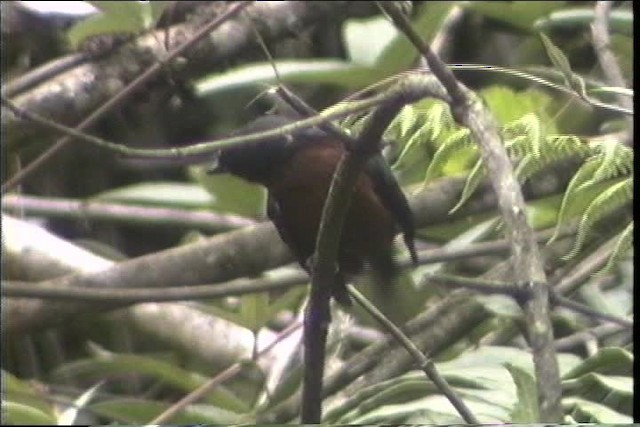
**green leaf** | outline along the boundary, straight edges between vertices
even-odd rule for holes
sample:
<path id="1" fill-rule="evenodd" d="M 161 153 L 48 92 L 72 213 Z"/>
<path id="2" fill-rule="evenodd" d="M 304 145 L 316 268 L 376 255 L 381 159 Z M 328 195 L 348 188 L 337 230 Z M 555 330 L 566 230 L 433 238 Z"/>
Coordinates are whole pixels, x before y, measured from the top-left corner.
<path id="1" fill-rule="evenodd" d="M 523 158 L 527 156 L 531 156 L 537 159 L 541 158 L 541 147 L 546 139 L 545 131 L 541 122 L 535 114 L 529 113 L 505 126 L 503 132 L 517 135 L 505 141 L 507 150 L 512 157 Z"/>
<path id="2" fill-rule="evenodd" d="M 52 374 L 56 378 L 74 377 L 89 378 L 98 378 L 114 374 L 133 373 L 148 376 L 185 392 L 191 392 L 206 382 L 206 378 L 194 372 L 183 370 L 174 364 L 143 356 L 128 354 L 116 354 L 110 353 L 102 358 L 79 359 L 59 366 Z M 218 386 L 208 394 L 205 400 L 209 403 L 234 412 L 243 412 L 248 410 L 248 406 L 242 401 L 222 386 Z"/>
<path id="3" fill-rule="evenodd" d="M 617 263 L 621 261 L 624 256 L 633 248 L 634 228 L 634 223 L 632 220 L 627 227 L 620 234 L 615 247 L 606 265 L 596 274 L 602 276 L 609 274 L 613 270 Z"/>
<path id="4" fill-rule="evenodd" d="M 404 135 L 399 135 L 398 139 L 406 140 L 406 143 L 404 143 L 401 152 L 393 165 L 393 170 L 400 170 L 405 169 L 412 163 L 413 158 L 424 152 L 424 146 L 432 139 L 433 131 L 431 127 L 426 125 L 414 130 L 410 136 L 406 134 L 406 130 L 415 125 L 417 114 L 410 118 L 407 117 L 409 111 L 413 111 L 408 109 L 403 109 L 404 114 L 396 118 L 402 119 L 401 128 L 404 128 Z"/>
<path id="5" fill-rule="evenodd" d="M 204 190 L 209 193 L 212 201 L 211 208 L 219 212 L 230 213 L 251 217 L 259 217 L 264 216 L 264 207 L 266 200 L 266 190 L 258 185 L 250 183 L 240 178 L 227 174 L 220 174 L 208 175 L 203 167 L 188 167 L 188 171 L 191 178 L 201 185 Z"/>
<path id="6" fill-rule="evenodd" d="M 451 132 L 448 136 L 440 145 L 433 157 L 425 174 L 423 186 L 441 176 L 444 169 L 449 162 L 460 154 L 463 149 L 467 148 L 473 158 L 477 160 L 478 156 L 477 147 L 473 145 L 469 129 L 464 128 Z"/>
<path id="7" fill-rule="evenodd" d="M 605 135 L 605 136 L 594 138 L 590 141 L 590 148 L 595 151 L 594 160 L 598 162 L 598 167 L 591 178 L 582 185 L 585 186 L 592 185 L 600 181 L 617 177 L 621 175 L 627 175 L 633 172 L 633 150 L 619 142 L 617 138 Z"/>
<path id="8" fill-rule="evenodd" d="M 554 234 L 546 244 L 552 243 L 558 237 L 560 230 L 568 224 L 570 220 L 584 211 L 603 187 L 602 183 L 586 187 L 580 188 L 584 182 L 587 182 L 599 166 L 597 162 L 592 159 L 588 159 L 579 169 L 574 175 L 568 185 L 563 198 L 558 217 Z"/>
<path id="9" fill-rule="evenodd" d="M 515 172 L 520 182 L 524 182 L 530 178 L 535 174 L 554 163 L 575 157 L 584 158 L 593 153 L 590 147 L 576 136 L 570 135 L 548 135 L 542 139 L 538 157 L 530 153 L 526 153 L 519 163 Z"/>
<path id="10" fill-rule="evenodd" d="M 10 425 L 55 425 L 56 421 L 54 416 L 48 413 L 44 412 L 37 408 L 9 400 L 3 400 L 2 404 L 3 420 L 3 424 Z"/>
<path id="11" fill-rule="evenodd" d="M 563 74 L 565 79 L 567 82 L 571 80 L 573 73 L 568 58 L 564 54 L 544 33 L 540 33 L 540 36 L 548 56 L 555 68 L 559 70 Z"/>
<path id="12" fill-rule="evenodd" d="M 615 347 L 609 347 L 602 349 L 562 376 L 563 380 L 573 379 L 589 373 L 596 373 L 608 375 L 625 375 L 632 376 L 633 372 L 634 355 L 623 348 Z"/>
<path id="13" fill-rule="evenodd" d="M 594 224 L 608 214 L 623 206 L 633 202 L 633 178 L 627 178 L 620 181 L 616 180 L 607 188 L 602 191 L 599 195 L 595 197 L 586 210 L 582 215 L 579 225 L 575 243 L 571 251 L 565 255 L 564 259 L 570 259 L 576 256 L 582 248 L 587 237 L 591 231 Z"/>
<path id="14" fill-rule="evenodd" d="M 466 352 L 456 359 L 438 364 L 442 374 L 446 372 L 458 372 L 470 367 L 480 367 L 485 366 L 498 367 L 503 371 L 506 376 L 508 383 L 513 387 L 513 382 L 506 371 L 503 370 L 505 362 L 518 367 L 533 375 L 534 369 L 530 351 L 512 347 L 492 345 L 493 346 L 482 346 L 470 351 Z M 579 365 L 582 361 L 578 356 L 568 353 L 558 353 L 557 356 L 561 375 L 565 374 Z"/>
<path id="15" fill-rule="evenodd" d="M 50 403 L 28 383 L 19 379 L 10 373 L 2 369 L 2 380 L 4 395 L 7 399 L 15 401 L 21 405 L 32 408 L 40 413 L 44 413 L 51 417 L 52 421 L 48 424 L 55 424 L 55 418 L 53 414 L 53 409 Z M 21 411 L 22 407 L 18 407 L 17 410 Z"/>
<path id="16" fill-rule="evenodd" d="M 537 391 L 536 381 L 529 373 L 520 368 L 505 362 L 504 365 L 511 375 L 516 386 L 517 392 L 517 402 L 512 411 L 511 416 L 511 422 L 518 423 L 535 423 L 540 421 L 538 408 Z"/>
<path id="17" fill-rule="evenodd" d="M 629 424 L 633 423 L 633 418 L 615 411 L 604 405 L 583 399 L 570 397 L 571 398 L 563 398 L 563 406 L 565 413 L 568 413 L 575 423 L 620 424 Z"/>
<path id="18" fill-rule="evenodd" d="M 468 176 L 459 201 L 449 212 L 451 214 L 455 212 L 462 207 L 467 200 L 471 197 L 486 175 L 486 170 L 483 163 L 482 159 L 478 159 L 474 167 Z"/>
<path id="19" fill-rule="evenodd" d="M 539 19 L 562 7 L 567 2 L 561 1 L 529 1 L 525 2 L 501 1 L 475 1 L 468 4 L 468 8 L 473 11 L 512 26 L 517 29 L 527 31 L 533 31 L 534 22 Z"/>
<path id="20" fill-rule="evenodd" d="M 555 225 L 561 202 L 562 196 L 560 194 L 538 199 L 527 202 L 526 207 L 526 212 L 528 221 L 535 230 L 542 230 L 554 227 Z"/>
<path id="21" fill-rule="evenodd" d="M 89 408 L 105 417 L 120 423 L 136 425 L 148 425 L 149 421 L 155 418 L 169 408 L 172 404 L 133 398 L 116 399 L 92 404 Z M 166 424 L 179 425 L 207 424 L 224 425 L 243 423 L 247 422 L 247 416 L 230 412 L 212 405 L 193 404 L 188 406 L 169 420 Z"/>
<path id="22" fill-rule="evenodd" d="M 141 183 L 106 191 L 98 194 L 88 200 L 112 201 L 155 206 L 162 206 L 178 208 L 191 208 L 210 209 L 215 200 L 213 197 L 198 185 L 174 182 L 164 182 L 159 181 L 153 182 Z"/>
<path id="23" fill-rule="evenodd" d="M 581 376 L 576 379 L 562 381 L 563 391 L 563 395 L 568 396 L 576 396 L 587 400 L 605 405 L 611 409 L 627 415 L 632 415 L 633 411 L 633 377 L 629 376 L 608 376 L 592 373 Z"/>
<path id="24" fill-rule="evenodd" d="M 586 84 L 583 78 L 572 71 L 568 58 L 564 54 L 544 33 L 539 33 L 548 56 L 555 68 L 556 68 L 562 73 L 566 85 L 580 95 L 585 98 L 587 97 L 586 88 Z"/>
<path id="25" fill-rule="evenodd" d="M 89 1 L 93 6 L 99 9 L 102 13 L 90 17 L 76 24 L 69 30 L 68 35 L 71 44 L 73 48 L 77 48 L 83 41 L 89 37 L 98 35 L 120 33 L 128 34 L 141 32 L 152 28 L 156 23 L 160 15 L 169 2 L 161 1 L 148 2 L 136 1 L 123 2 L 119 1 Z"/>
<path id="26" fill-rule="evenodd" d="M 448 107 L 444 102 L 430 100 L 429 102 L 422 102 L 402 110 L 400 115 L 393 121 L 387 132 L 387 137 L 398 142 L 402 149 L 400 153 L 395 160 L 392 167 L 394 171 L 398 172 L 401 183 L 406 184 L 424 181 L 425 167 L 432 170 L 432 174 L 439 173 L 442 169 L 451 167 L 462 158 L 467 158 L 461 154 L 448 162 L 436 161 L 430 157 L 435 150 L 447 150 L 441 147 L 446 146 L 452 151 L 456 151 L 457 146 L 449 147 L 450 143 L 464 142 L 454 139 L 450 139 L 446 137 L 460 128 L 454 122 Z M 458 172 L 454 169 L 453 174 Z"/>
<path id="27" fill-rule="evenodd" d="M 241 325 L 252 331 L 254 334 L 265 325 L 269 318 L 269 292 L 255 292 L 257 293 L 246 294 L 241 296 L 240 305 L 240 317 Z"/>
<path id="28" fill-rule="evenodd" d="M 280 60 L 275 62 L 280 77 L 286 83 L 326 84 L 341 87 L 345 89 L 358 89 L 376 81 L 381 77 L 378 71 L 371 67 L 334 59 L 313 59 L 309 60 Z M 261 63 L 248 64 L 237 67 L 222 73 L 214 74 L 197 81 L 195 85 L 195 94 L 200 97 L 207 97 L 217 95 L 226 92 L 245 88 L 249 85 L 261 85 L 265 86 L 277 83 L 273 68 L 269 62 L 259 62 Z"/>
<path id="29" fill-rule="evenodd" d="M 107 15 L 90 16 L 86 19 L 75 24 L 69 31 L 67 35 L 72 48 L 77 50 L 81 43 L 89 37 L 107 34 L 130 34 L 135 32 L 140 25 L 130 19 L 119 20 Z"/>
<path id="30" fill-rule="evenodd" d="M 510 412 L 518 402 L 519 395 L 513 379 L 503 365 L 508 364 L 513 367 L 514 371 L 528 376 L 528 383 L 533 382 L 534 369 L 530 352 L 512 347 L 492 346 L 483 346 L 467 352 L 454 359 L 437 364 L 437 369 L 475 415 L 484 423 L 511 422 Z M 445 420 L 456 423 L 462 422 L 461 418 L 439 389 L 419 371 L 412 371 L 385 381 L 368 386 L 346 396 L 331 407 L 327 408 L 323 422 L 337 424 L 381 423 L 412 422 L 421 423 Z M 561 372 L 566 372 L 581 361 L 577 356 L 559 352 L 558 357 Z"/>
<path id="31" fill-rule="evenodd" d="M 533 89 L 521 91 L 516 91 L 510 87 L 499 85 L 493 85 L 480 91 L 479 94 L 495 117 L 499 124 L 503 125 L 507 130 L 515 126 L 526 131 L 533 123 L 551 133 L 555 131 L 554 119 L 550 115 L 548 110 L 553 107 L 554 102 L 551 96 L 539 90 Z"/>
<path id="32" fill-rule="evenodd" d="M 534 29 L 538 31 L 547 32 L 557 30 L 572 30 L 578 28 L 589 30 L 594 21 L 594 7 L 582 7 L 580 8 L 572 8 L 553 12 L 546 17 L 536 20 L 534 24 Z M 611 32 L 618 33 L 628 36 L 633 36 L 633 10 L 615 9 L 610 12 L 608 21 Z"/>

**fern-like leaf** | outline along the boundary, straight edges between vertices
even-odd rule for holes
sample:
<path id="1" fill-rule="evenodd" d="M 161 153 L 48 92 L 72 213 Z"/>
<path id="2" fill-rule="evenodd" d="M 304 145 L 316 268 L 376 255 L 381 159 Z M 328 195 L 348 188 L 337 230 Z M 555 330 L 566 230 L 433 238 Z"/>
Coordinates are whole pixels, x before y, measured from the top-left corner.
<path id="1" fill-rule="evenodd" d="M 596 158 L 599 164 L 598 169 L 594 172 L 592 177 L 582 185 L 587 186 L 609 179 L 628 174 L 633 170 L 633 150 L 622 144 L 616 139 L 608 136 L 600 138 L 594 138 L 591 143 L 592 147 L 597 153 Z"/>
<path id="2" fill-rule="evenodd" d="M 452 156 L 459 152 L 463 147 L 471 145 L 472 142 L 470 133 L 467 128 L 462 128 L 451 133 L 439 147 L 434 156 L 425 174 L 423 185 L 425 185 L 433 179 L 439 176 L 443 168 Z"/>
<path id="3" fill-rule="evenodd" d="M 631 202 L 633 198 L 633 178 L 627 178 L 612 185 L 593 200 L 585 212 L 580 222 L 576 238 L 573 249 L 569 253 L 563 257 L 566 260 L 573 258 L 578 254 L 594 224 L 604 216 L 622 206 Z"/>
<path id="4" fill-rule="evenodd" d="M 407 105 L 402 108 L 399 113 L 394 119 L 388 128 L 386 132 L 391 138 L 403 141 L 406 140 L 418 125 L 419 121 L 419 114 L 416 108 L 412 105 Z"/>
<path id="5" fill-rule="evenodd" d="M 436 102 L 426 107 L 421 108 L 412 106 L 405 107 L 391 124 L 386 134 L 391 135 L 398 140 L 406 141 L 398 157 L 391 168 L 395 170 L 401 169 L 405 164 L 407 159 L 413 151 L 422 145 L 432 143 L 437 139 L 444 128 L 450 128 L 452 121 L 448 107 L 443 102 Z"/>
<path id="6" fill-rule="evenodd" d="M 625 229 L 620 234 L 615 247 L 605 266 L 598 272 L 594 275 L 601 277 L 611 272 L 616 264 L 623 258 L 632 247 L 633 243 L 633 235 L 634 223 L 632 220 Z"/>
<path id="7" fill-rule="evenodd" d="M 560 230 L 567 224 L 573 212 L 574 205 L 582 201 L 580 197 L 586 188 L 584 187 L 580 188 L 583 183 L 587 182 L 600 165 L 592 158 L 586 161 L 579 169 L 573 177 L 568 185 L 562 200 L 555 231 L 554 234 L 547 243 L 548 244 L 552 243 L 558 238 Z"/>
<path id="8" fill-rule="evenodd" d="M 474 192 L 486 174 L 486 170 L 483 163 L 481 157 L 476 163 L 474 167 L 466 180 L 465 185 L 460 200 L 448 213 L 451 214 L 458 210 L 470 197 Z"/>
<path id="9" fill-rule="evenodd" d="M 527 113 L 519 119 L 513 122 L 506 124 L 503 129 L 503 133 L 507 136 L 506 140 L 513 140 L 512 144 L 507 144 L 507 146 L 511 145 L 514 151 L 509 154 L 521 158 L 527 155 L 532 155 L 539 159 L 541 152 L 541 147 L 544 136 L 542 125 L 538 117 L 532 113 Z M 516 144 L 519 140 L 522 143 Z"/>
<path id="10" fill-rule="evenodd" d="M 585 158 L 592 153 L 592 149 L 578 137 L 571 135 L 549 135 L 543 141 L 541 148 L 541 156 L 525 155 L 519 163 L 515 172 L 521 184 L 538 172 L 552 164 L 572 157 Z"/>
<path id="11" fill-rule="evenodd" d="M 345 129 L 347 129 L 352 136 L 358 135 L 371 112 L 366 112 L 364 113 L 358 113 L 350 115 L 346 117 L 340 122 L 340 126 Z"/>
<path id="12" fill-rule="evenodd" d="M 450 108 L 446 103 L 438 101 L 425 112 L 424 126 L 430 126 L 433 130 L 433 139 L 438 139 L 443 137 L 457 127 L 457 126 L 451 114 Z"/>
<path id="13" fill-rule="evenodd" d="M 433 140 L 433 129 L 427 126 L 422 126 L 415 132 L 413 134 L 406 143 L 397 159 L 394 163 L 392 167 L 394 170 L 401 169 L 403 166 L 407 157 L 409 156 L 412 150 L 416 149 L 419 145 L 428 143 L 428 142 Z"/>

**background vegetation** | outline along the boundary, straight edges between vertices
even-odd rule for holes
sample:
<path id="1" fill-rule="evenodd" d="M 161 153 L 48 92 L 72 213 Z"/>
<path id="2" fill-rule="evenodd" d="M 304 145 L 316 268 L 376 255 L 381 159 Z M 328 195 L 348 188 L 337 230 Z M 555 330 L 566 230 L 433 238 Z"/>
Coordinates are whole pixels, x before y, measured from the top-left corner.
<path id="1" fill-rule="evenodd" d="M 34 12 L 17 2 L 2 2 L 2 67 L 3 291 L 2 334 L 3 412 L 7 423 L 197 423 L 220 424 L 295 422 L 300 403 L 301 337 L 300 320 L 308 283 L 264 216 L 264 191 L 228 176 L 206 177 L 205 165 L 132 158 L 77 140 L 66 144 L 31 173 L 25 170 L 60 141 L 60 134 L 8 109 L 9 103 L 73 128 L 150 67 L 161 64 L 160 72 L 86 129 L 89 134 L 133 148 L 181 147 L 213 139 L 272 109 L 274 100 L 264 91 L 277 80 L 256 33 L 274 58 L 282 82 L 319 111 L 349 95 L 423 64 L 416 50 L 372 2 L 291 2 L 251 4 L 170 64 L 161 59 L 239 2 L 93 2 L 100 14 L 80 19 Z M 633 162 L 632 111 L 633 51 L 631 2 L 612 2 L 607 32 L 614 63 L 605 63 L 591 24 L 604 2 L 521 2 L 408 2 L 413 24 L 465 84 L 476 91 L 495 116 L 527 201 L 527 216 L 538 234 L 545 270 L 552 292 L 552 320 L 562 383 L 565 422 L 632 422 Z M 482 422 L 539 422 L 533 368 L 520 309 L 510 296 L 448 286 L 428 275 L 439 274 L 508 281 L 508 250 L 494 196 L 474 140 L 454 120 L 445 102 L 426 100 L 405 107 L 387 130 L 385 155 L 407 194 L 419 225 L 420 267 L 406 271 L 392 302 L 367 291 L 366 276 L 357 285 L 398 325 L 409 321 L 408 333 Z M 331 423 L 455 423 L 463 421 L 439 389 L 418 372 L 407 354 L 361 309 L 346 313 L 336 308 L 330 330 L 324 420 Z M 94 291 L 93 296 L 50 293 L 45 299 L 22 299 L 39 284 L 50 288 L 77 285 Z M 186 286 L 200 285 L 203 296 L 160 302 Z M 346 130 L 359 131 L 362 115 L 352 115 L 339 122 Z M 130 288 L 151 288 L 137 300 L 118 291 Z M 619 68 L 621 81 L 610 73 Z M 187 395 L 193 399 L 173 406 Z"/>

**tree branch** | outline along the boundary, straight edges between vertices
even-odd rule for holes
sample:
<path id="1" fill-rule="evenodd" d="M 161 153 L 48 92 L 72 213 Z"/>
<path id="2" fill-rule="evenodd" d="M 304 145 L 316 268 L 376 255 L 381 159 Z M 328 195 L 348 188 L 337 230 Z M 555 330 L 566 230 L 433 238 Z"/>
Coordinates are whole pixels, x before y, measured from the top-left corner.
<path id="1" fill-rule="evenodd" d="M 526 218 L 524 200 L 505 149 L 498 132 L 498 125 L 477 97 L 456 80 L 452 73 L 416 31 L 403 13 L 391 2 L 380 2 L 379 4 L 391 17 L 394 23 L 409 39 L 425 58 L 431 70 L 443 84 L 452 99 L 451 107 L 454 118 L 468 128 L 478 144 L 492 183 L 506 227 L 512 250 L 513 274 L 516 282 L 530 293 L 531 297 L 520 301 L 526 317 L 536 373 L 541 421 L 558 422 L 562 421 L 561 392 L 558 363 L 555 354 L 552 326 L 549 315 L 549 302 L 546 278 L 533 232 Z"/>
<path id="2" fill-rule="evenodd" d="M 142 73 L 133 78 L 142 68 L 117 66 L 119 70 L 134 70 L 131 81 L 122 88 L 115 81 L 110 85 L 104 82 L 111 82 L 108 78 L 96 80 L 96 85 L 106 91 L 101 97 L 109 99 L 94 111 L 75 128 L 80 131 L 88 128 L 113 109 L 121 104 L 153 78 L 171 61 L 184 53 L 199 41 L 205 38 L 208 33 L 219 27 L 248 6 L 252 1 L 244 1 L 232 5 L 221 15 L 212 20 L 194 33 L 192 37 L 165 55 L 164 47 L 151 66 Z M 37 106 L 45 106 L 54 108 L 43 115 L 56 119 L 60 112 L 68 112 L 68 108 L 60 108 L 61 102 L 57 88 L 64 87 L 64 82 L 58 82 L 54 79 L 42 88 L 44 93 L 30 97 L 31 93 L 19 96 L 16 103 L 26 111 L 38 111 Z M 19 184 L 22 180 L 40 167 L 50 158 L 65 147 L 72 139 L 68 137 L 64 137 L 58 141 L 43 154 L 2 185 L 3 193 Z M 73 81 L 80 85 L 77 89 L 82 88 L 87 81 L 94 81 L 90 77 L 84 74 L 87 70 L 78 67 L 69 73 L 80 73 Z M 10 116 L 6 121 L 2 121 L 3 133 L 8 134 L 8 124 L 13 123 Z M 73 92 L 73 97 L 67 105 L 75 105 L 78 99 L 86 99 Z M 19 126 L 20 118 L 16 116 L 12 120 L 19 120 L 12 127 L 12 132 L 20 133 Z M 86 103 L 80 106 L 84 109 L 91 108 L 91 103 Z M 151 42 L 154 46 L 159 46 L 158 39 Z M 51 96 L 55 98 L 48 102 L 44 99 Z M 29 101 L 36 101 L 36 105 L 29 105 Z M 65 73 L 61 78 L 68 78 Z M 116 92 L 111 97 L 111 92 Z"/>
<path id="3" fill-rule="evenodd" d="M 349 290 L 354 299 L 392 335 L 407 351 L 426 375 L 447 398 L 467 424 L 479 424 L 479 421 L 450 386 L 437 370 L 432 360 L 426 357 L 414 343 L 395 325 L 388 319 L 358 291 L 351 285 L 349 285 Z"/>
<path id="4" fill-rule="evenodd" d="M 594 13 L 594 21 L 591 27 L 594 49 L 607 83 L 614 87 L 627 88 L 627 84 L 625 80 L 617 60 L 610 47 L 610 42 L 609 25 L 608 21 L 612 6 L 613 1 L 596 1 Z M 621 94 L 616 96 L 619 105 L 631 111 L 634 111 L 633 98 Z M 633 117 L 626 116 L 625 119 L 629 125 L 629 133 L 633 133 Z M 631 138 L 625 138 L 626 141 L 631 141 Z"/>
<path id="5" fill-rule="evenodd" d="M 222 215 L 207 211 L 196 211 L 175 208 L 140 206 L 93 200 L 82 200 L 9 194 L 2 198 L 2 209 L 9 212 L 20 212 L 29 216 L 44 216 L 50 218 L 64 218 L 82 220 L 107 221 L 146 226 L 162 226 L 192 228 L 216 232 L 228 231 L 232 229 L 255 225 L 256 221 L 240 216 L 228 214 Z"/>

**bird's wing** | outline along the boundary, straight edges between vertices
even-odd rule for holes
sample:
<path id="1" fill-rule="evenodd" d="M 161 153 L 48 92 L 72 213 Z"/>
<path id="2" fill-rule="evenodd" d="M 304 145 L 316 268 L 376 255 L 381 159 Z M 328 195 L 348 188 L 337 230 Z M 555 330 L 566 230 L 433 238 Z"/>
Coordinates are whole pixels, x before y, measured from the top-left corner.
<path id="1" fill-rule="evenodd" d="M 280 207 L 277 202 L 270 193 L 268 193 L 267 200 L 267 215 L 274 225 L 284 243 L 289 247 L 299 263 L 304 270 L 309 271 L 306 259 L 302 259 L 300 255 L 301 251 L 297 249 L 295 243 L 290 234 L 281 214 Z"/>
<path id="2" fill-rule="evenodd" d="M 390 211 L 402 230 L 405 244 L 409 251 L 413 263 L 417 264 L 418 260 L 414 242 L 415 236 L 415 225 L 413 213 L 410 208 L 407 200 L 389 166 L 381 154 L 375 154 L 368 162 L 366 166 L 366 171 L 373 183 L 374 190 L 380 199 L 383 205 Z"/>

